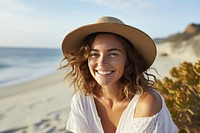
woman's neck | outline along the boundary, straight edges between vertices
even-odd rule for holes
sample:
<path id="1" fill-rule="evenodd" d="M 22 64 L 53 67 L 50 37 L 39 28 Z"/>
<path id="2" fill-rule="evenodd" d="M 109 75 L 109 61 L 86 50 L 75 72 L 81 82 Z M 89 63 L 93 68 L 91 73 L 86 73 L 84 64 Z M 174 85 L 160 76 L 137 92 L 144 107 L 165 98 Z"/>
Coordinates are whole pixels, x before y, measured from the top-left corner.
<path id="1" fill-rule="evenodd" d="M 113 85 L 111 86 L 106 86 L 102 87 L 102 96 L 105 100 L 114 101 L 112 102 L 117 102 L 118 100 L 119 89 L 119 85 Z"/>

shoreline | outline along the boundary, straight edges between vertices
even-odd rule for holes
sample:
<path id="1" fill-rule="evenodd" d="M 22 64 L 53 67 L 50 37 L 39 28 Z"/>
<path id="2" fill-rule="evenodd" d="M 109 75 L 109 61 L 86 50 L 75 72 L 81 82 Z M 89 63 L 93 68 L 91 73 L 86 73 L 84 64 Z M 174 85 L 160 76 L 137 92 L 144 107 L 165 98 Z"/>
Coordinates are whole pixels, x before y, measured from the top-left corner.
<path id="1" fill-rule="evenodd" d="M 39 88 L 44 87 L 47 85 L 55 83 L 61 81 L 61 82 L 63 81 L 64 83 L 64 73 L 63 73 L 60 71 L 57 71 L 44 75 L 37 77 L 36 78 L 21 82 L 15 83 L 10 85 L 2 86 L 0 88 L 0 99 L 21 93 L 25 93 L 27 91 L 33 91 L 37 89 L 41 89 Z"/>

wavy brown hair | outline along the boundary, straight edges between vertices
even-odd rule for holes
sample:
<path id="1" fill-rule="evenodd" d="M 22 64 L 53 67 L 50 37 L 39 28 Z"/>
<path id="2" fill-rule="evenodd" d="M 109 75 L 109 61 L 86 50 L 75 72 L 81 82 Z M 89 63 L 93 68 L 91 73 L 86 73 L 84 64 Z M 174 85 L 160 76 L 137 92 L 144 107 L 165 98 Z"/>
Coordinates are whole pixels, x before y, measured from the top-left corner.
<path id="1" fill-rule="evenodd" d="M 120 88 L 118 93 L 118 97 L 119 101 L 121 101 L 127 99 L 132 99 L 132 98 L 138 90 L 142 93 L 146 90 L 151 89 L 153 85 L 155 80 L 155 76 L 146 72 L 145 70 L 147 62 L 145 60 L 127 39 L 119 35 L 115 34 L 114 34 L 117 38 L 120 42 L 121 41 L 125 48 L 127 59 L 125 68 L 124 73 L 120 80 Z M 102 34 L 112 34 L 114 33 L 97 32 L 99 33 L 94 33 L 87 36 L 82 42 L 80 49 L 72 54 L 70 54 L 64 53 L 64 57 L 63 61 L 67 60 L 67 64 L 66 64 L 60 67 L 63 68 L 68 67 L 72 69 L 70 69 L 65 78 L 66 78 L 70 81 L 71 85 L 75 85 L 76 90 L 80 90 L 82 92 L 86 95 L 90 95 L 93 94 L 99 96 L 101 96 L 102 92 L 101 86 L 98 84 L 92 76 L 89 70 L 88 63 L 88 59 L 90 52 L 90 47 L 92 43 L 93 43 L 97 35 Z M 154 80 L 149 79 L 152 76 Z"/>

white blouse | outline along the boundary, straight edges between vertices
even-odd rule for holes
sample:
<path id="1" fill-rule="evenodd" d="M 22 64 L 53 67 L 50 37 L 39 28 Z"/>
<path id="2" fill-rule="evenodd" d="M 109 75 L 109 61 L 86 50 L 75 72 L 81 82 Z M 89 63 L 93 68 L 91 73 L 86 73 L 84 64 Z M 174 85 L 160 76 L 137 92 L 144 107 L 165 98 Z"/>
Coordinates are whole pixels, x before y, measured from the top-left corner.
<path id="1" fill-rule="evenodd" d="M 137 102 L 140 98 L 140 94 L 136 94 L 128 105 L 127 107 L 122 114 L 121 118 L 120 118 L 118 126 L 116 130 L 116 133 L 177 133 L 178 129 L 176 125 L 175 125 L 167 108 L 163 97 L 159 94 L 162 100 L 162 107 L 159 113 L 158 113 L 151 117 L 149 117 L 133 118 Z M 79 92 L 74 95 L 72 99 L 71 106 L 71 112 L 70 112 L 67 124 L 66 129 L 73 132 L 74 133 L 104 133 L 100 118 L 99 117 L 96 108 L 93 96 L 85 96 L 81 93 Z"/>

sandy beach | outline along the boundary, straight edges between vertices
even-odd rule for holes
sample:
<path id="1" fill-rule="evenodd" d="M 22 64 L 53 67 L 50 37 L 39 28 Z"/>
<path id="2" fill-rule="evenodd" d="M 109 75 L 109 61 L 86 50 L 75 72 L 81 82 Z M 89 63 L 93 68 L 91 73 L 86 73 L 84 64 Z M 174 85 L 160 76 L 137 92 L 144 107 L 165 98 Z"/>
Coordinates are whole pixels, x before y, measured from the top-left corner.
<path id="1" fill-rule="evenodd" d="M 14 132 L 21 133 L 43 133 L 52 132 L 61 133 L 65 132 L 65 127 L 67 118 L 69 113 L 71 97 L 73 93 L 73 88 L 69 89 L 67 85 L 63 80 L 64 75 L 60 72 L 58 72 L 35 80 L 15 85 L 5 87 L 0 89 L 0 132 L 10 133 Z"/>
<path id="2" fill-rule="evenodd" d="M 67 119 L 70 109 L 70 103 L 73 92 L 73 88 L 69 88 L 66 82 L 63 81 L 64 75 L 62 71 L 56 73 L 27 82 L 5 87 L 0 88 L 0 132 L 9 133 L 13 133 L 11 132 L 18 133 L 62 133 L 66 132 L 65 127 Z M 159 52 L 155 62 L 152 67 L 156 68 L 159 74 L 157 77 L 160 78 L 169 75 L 169 69 L 173 66 L 178 66 L 180 62 L 186 61 L 195 61 L 196 59 L 195 57 L 187 56 L 178 56 L 169 52 L 171 51 L 169 49 L 168 52 L 169 56 L 158 56 L 163 53 L 167 51 L 168 47 L 164 45 L 158 47 Z"/>

